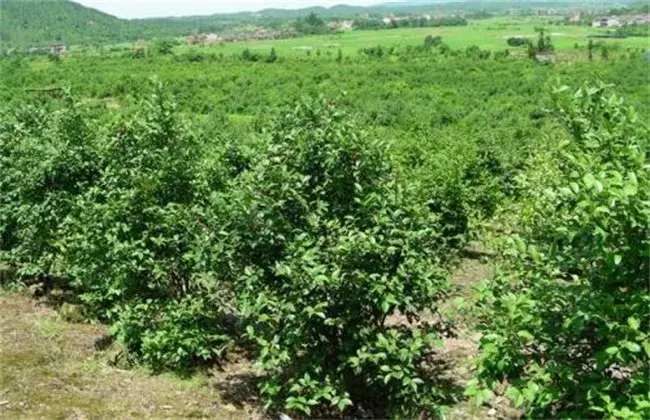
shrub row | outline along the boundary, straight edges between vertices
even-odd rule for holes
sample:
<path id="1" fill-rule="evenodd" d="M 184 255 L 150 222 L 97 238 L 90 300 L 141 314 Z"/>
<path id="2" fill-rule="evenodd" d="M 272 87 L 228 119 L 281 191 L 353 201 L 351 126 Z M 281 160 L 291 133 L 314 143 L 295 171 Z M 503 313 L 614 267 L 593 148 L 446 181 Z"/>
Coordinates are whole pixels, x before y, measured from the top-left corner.
<path id="1" fill-rule="evenodd" d="M 434 310 L 448 291 L 447 272 L 470 232 L 473 220 L 491 218 L 509 199 L 517 211 L 509 211 L 519 234 L 506 238 L 501 274 L 481 289 L 481 354 L 477 378 L 467 390 L 481 401 L 501 390 L 531 416 L 601 416 L 643 418 L 650 410 L 647 383 L 650 352 L 647 283 L 650 221 L 647 128 L 607 87 L 585 87 L 572 96 L 558 91 L 559 119 L 567 125 L 567 140 L 550 153 L 530 153 L 523 174 L 515 163 L 506 164 L 486 139 L 474 158 L 454 156 L 453 148 L 440 155 L 414 143 L 402 146 L 400 156 L 389 156 L 386 142 L 374 140 L 332 102 L 321 98 L 300 102 L 258 130 L 251 144 L 209 137 L 190 128 L 160 85 L 134 109 L 96 118 L 67 96 L 63 108 L 46 101 L 38 106 L 17 106 L 0 112 L 0 261 L 17 272 L 19 280 L 53 282 L 73 290 L 88 317 L 104 320 L 133 356 L 155 369 L 189 369 L 223 359 L 234 345 L 251 347 L 261 371 L 260 392 L 266 407 L 320 417 L 335 415 L 416 416 L 424 410 L 434 414 L 451 391 L 436 385 L 431 363 L 432 349 L 440 340 L 435 327 L 422 321 L 421 313 Z M 423 153 L 459 159 L 432 177 L 432 159 Z M 221 120 L 212 122 L 209 133 L 216 133 Z M 397 314 L 408 323 L 393 322 Z"/>
<path id="2" fill-rule="evenodd" d="M 424 309 L 433 309 L 447 290 L 446 274 L 466 224 L 433 209 L 450 207 L 439 202 L 435 207 L 402 181 L 388 159 L 385 145 L 368 137 L 352 120 L 323 98 L 300 103 L 279 117 L 255 154 L 246 153 L 242 146 L 213 141 L 206 143 L 179 118 L 174 106 L 160 86 L 131 113 L 124 113 L 109 122 L 98 122 L 70 99 L 64 109 L 20 108 L 4 111 L 0 128 L 0 260 L 14 267 L 22 281 L 55 280 L 74 291 L 89 317 L 105 320 L 133 356 L 156 369 L 187 369 L 224 357 L 232 346 L 249 342 L 264 373 L 259 390 L 267 406 L 308 414 L 342 412 L 363 406 L 379 414 L 414 415 L 424 409 L 435 410 L 445 391 L 436 389 L 424 363 L 438 337 L 433 327 L 417 322 Z M 391 325 L 386 318 L 398 313 L 409 318 L 412 327 Z"/>

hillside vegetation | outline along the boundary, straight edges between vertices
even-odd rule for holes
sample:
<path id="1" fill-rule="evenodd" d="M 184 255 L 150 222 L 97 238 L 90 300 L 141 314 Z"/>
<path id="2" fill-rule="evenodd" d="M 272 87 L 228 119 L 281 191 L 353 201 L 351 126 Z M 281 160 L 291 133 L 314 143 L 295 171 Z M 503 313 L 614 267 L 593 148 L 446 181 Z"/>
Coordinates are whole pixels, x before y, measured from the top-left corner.
<path id="1" fill-rule="evenodd" d="M 0 39 L 3 44 L 15 46 L 41 46 L 56 42 L 64 42 L 68 44 L 106 43 L 120 39 L 126 40 L 132 37 L 127 33 L 129 25 L 123 21 L 114 17 L 67 0 L 3 0 L 0 4 Z"/>

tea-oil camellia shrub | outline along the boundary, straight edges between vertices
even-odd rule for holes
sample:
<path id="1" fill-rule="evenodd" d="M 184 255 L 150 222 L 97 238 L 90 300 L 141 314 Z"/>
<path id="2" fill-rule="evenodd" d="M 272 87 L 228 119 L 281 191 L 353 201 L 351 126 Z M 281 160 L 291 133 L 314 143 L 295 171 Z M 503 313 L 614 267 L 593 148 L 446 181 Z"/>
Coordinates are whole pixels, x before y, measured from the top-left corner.
<path id="1" fill-rule="evenodd" d="M 96 135 L 86 123 L 84 110 L 67 95 L 64 104 L 60 109 L 50 109 L 29 105 L 17 106 L 3 112 L 0 118 L 0 260 L 13 267 L 20 279 L 51 279 L 65 274 L 58 245 L 63 224 L 77 197 L 82 194 L 96 182 L 99 170 L 97 154 L 94 143 Z"/>
<path id="2" fill-rule="evenodd" d="M 486 313 L 477 382 L 472 383 L 468 392 L 483 399 L 504 380 L 508 382 L 507 395 L 530 416 L 604 417 L 641 419 L 650 417 L 650 349 L 648 276 L 650 272 L 650 198 L 649 133 L 647 127 L 606 85 L 586 86 L 569 96 L 565 87 L 556 91 L 560 119 L 565 123 L 569 137 L 554 155 L 543 186 L 533 184 L 525 177 L 521 179 L 527 193 L 522 206 L 521 233 L 512 239 L 506 266 L 510 271 L 482 294 Z"/>
<path id="3" fill-rule="evenodd" d="M 211 293 L 216 289 L 216 278 L 210 270 L 214 237 L 211 227 L 212 215 L 205 203 L 206 181 L 200 175 L 202 152 L 196 137 L 178 116 L 173 102 L 158 84 L 152 90 L 151 97 L 142 101 L 134 114 L 119 118 L 107 127 L 100 150 L 101 170 L 97 182 L 76 199 L 74 207 L 68 216 L 60 243 L 71 285 L 76 288 L 88 314 L 113 323 L 113 332 L 132 354 L 154 368 L 190 368 L 198 363 L 211 361 L 221 356 L 231 340 L 221 328 L 222 304 L 226 301 Z M 215 170 L 212 175 L 226 172 Z"/>
<path id="4" fill-rule="evenodd" d="M 445 266 L 447 250 L 439 233 L 439 218 L 409 192 L 392 170 L 383 145 L 356 128 L 353 120 L 324 99 L 301 103 L 277 120 L 267 149 L 239 179 L 231 198 L 232 213 L 236 224 L 231 231 L 234 263 L 241 270 L 236 282 L 239 306 L 247 324 L 246 334 L 258 347 L 257 365 L 265 372 L 259 389 L 267 406 L 307 415 L 324 415 L 345 412 L 352 406 L 404 415 L 417 415 L 424 409 L 434 410 L 443 390 L 435 389 L 422 363 L 439 336 L 430 328 L 416 323 L 423 310 L 434 308 L 447 289 Z M 385 320 L 397 310 L 417 325 L 410 329 L 389 325 Z"/>

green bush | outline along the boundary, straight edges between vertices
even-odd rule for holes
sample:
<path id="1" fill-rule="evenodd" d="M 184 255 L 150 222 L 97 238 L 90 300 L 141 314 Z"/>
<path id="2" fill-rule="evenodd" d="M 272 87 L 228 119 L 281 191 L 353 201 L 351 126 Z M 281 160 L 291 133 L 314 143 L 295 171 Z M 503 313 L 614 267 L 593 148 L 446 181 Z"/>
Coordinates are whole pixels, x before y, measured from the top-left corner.
<path id="1" fill-rule="evenodd" d="M 72 285 L 76 287 L 90 314 L 114 323 L 113 331 L 136 356 L 155 368 L 189 368 L 195 361 L 219 357 L 228 343 L 221 321 L 228 295 L 212 271 L 215 245 L 219 245 L 214 215 L 207 206 L 206 197 L 212 189 L 224 185 L 225 169 L 219 169 L 220 162 L 213 159 L 210 172 L 203 172 L 202 153 L 196 137 L 177 117 L 174 107 L 158 86 L 150 99 L 140 104 L 138 113 L 111 124 L 101 150 L 101 171 L 95 185 L 78 197 L 65 225 L 61 244 Z"/>
<path id="2" fill-rule="evenodd" d="M 154 47 L 157 52 L 162 55 L 168 55 L 173 54 L 173 49 L 175 45 L 174 41 L 169 39 L 160 39 L 162 40 L 158 40 L 155 44 Z"/>
<path id="3" fill-rule="evenodd" d="M 194 137 L 176 119 L 172 105 L 159 90 L 152 99 L 141 104 L 141 112 L 113 124 L 101 150 L 101 173 L 96 184 L 79 197 L 66 225 L 65 236 L 62 241 L 70 274 L 73 280 L 83 291 L 82 297 L 87 304 L 95 306 L 97 315 L 107 316 L 113 307 L 111 301 L 154 298 L 180 298 L 193 290 L 193 261 L 202 259 L 193 255 L 201 252 L 201 239 L 200 210 L 193 206 L 197 191 L 195 179 L 199 156 Z"/>
<path id="4" fill-rule="evenodd" d="M 0 129 L 0 226 L 0 259 L 15 267 L 19 276 L 24 279 L 33 278 L 46 278 L 65 275 L 65 270 L 61 265 L 58 245 L 64 220 L 72 208 L 75 199 L 95 183 L 98 175 L 98 158 L 93 143 L 93 134 L 84 121 L 83 111 L 68 98 L 64 107 L 58 110 L 51 110 L 29 106 L 17 108 L 2 115 Z"/>
<path id="5" fill-rule="evenodd" d="M 351 405 L 362 406 L 370 402 L 379 410 L 411 415 L 424 408 L 433 409 L 439 395 L 420 364 L 438 335 L 424 324 L 407 331 L 387 324 L 386 319 L 397 310 L 416 324 L 422 311 L 434 307 L 447 288 L 440 256 L 444 247 L 437 229 L 439 218 L 416 200 L 395 177 L 381 143 L 372 141 L 330 103 L 322 99 L 301 104 L 278 121 L 267 150 L 239 180 L 231 202 L 235 224 L 231 232 L 233 262 L 241 270 L 237 280 L 238 300 L 242 314 L 247 320 L 247 335 L 259 346 L 258 365 L 265 373 L 260 389 L 266 405 L 307 414 L 343 411 Z"/>
<path id="6" fill-rule="evenodd" d="M 176 301 L 145 300 L 124 307 L 119 313 L 119 318 L 111 329 L 119 341 L 125 345 L 130 355 L 138 357 L 142 362 L 157 369 L 191 370 L 201 365 L 223 357 L 232 342 L 230 335 L 232 331 L 221 328 L 224 322 L 222 315 L 223 307 L 218 303 L 211 302 L 200 296 L 188 296 Z"/>
<path id="7" fill-rule="evenodd" d="M 527 198 L 522 202 L 521 234 L 511 239 L 507 266 L 511 274 L 498 280 L 483 296 L 487 316 L 481 345 L 482 357 L 478 370 L 480 383 L 493 390 L 503 380 L 509 383 L 507 394 L 531 416 L 646 418 L 650 415 L 650 396 L 648 392 L 650 345 L 647 319 L 650 315 L 648 284 L 650 241 L 650 177 L 648 171 L 648 130 L 629 107 L 605 86 L 587 86 L 567 98 L 562 88 L 558 93 L 560 116 L 566 125 L 571 138 L 563 144 L 546 170 L 543 184 L 536 184 L 532 177 L 523 178 Z M 488 394 L 475 382 L 468 391 L 482 399 Z"/>
<path id="8" fill-rule="evenodd" d="M 516 47 L 521 46 L 528 45 L 526 44 L 530 41 L 526 38 L 522 37 L 511 37 L 507 38 L 507 44 L 510 46 Z"/>
<path id="9" fill-rule="evenodd" d="M 425 48 L 430 48 L 438 46 L 442 44 L 443 43 L 442 38 L 441 36 L 437 36 L 429 35 L 425 38 L 424 43 Z"/>

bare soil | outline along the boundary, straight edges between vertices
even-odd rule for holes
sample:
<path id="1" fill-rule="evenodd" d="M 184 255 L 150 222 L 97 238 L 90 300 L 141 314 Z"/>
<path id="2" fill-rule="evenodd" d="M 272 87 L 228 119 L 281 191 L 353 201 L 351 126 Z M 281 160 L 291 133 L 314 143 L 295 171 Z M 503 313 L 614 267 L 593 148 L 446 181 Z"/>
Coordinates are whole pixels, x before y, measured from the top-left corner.
<path id="1" fill-rule="evenodd" d="M 223 389 L 241 389 L 242 385 L 234 382 L 241 379 L 236 369 L 242 367 L 234 364 L 229 372 L 214 371 L 209 374 L 197 374 L 189 378 L 180 378 L 173 375 L 154 375 L 141 369 L 122 370 L 112 365 L 111 361 L 115 348 L 98 350 L 98 344 L 106 339 L 106 326 L 68 323 L 62 320 L 54 310 L 24 296 L 16 294 L 2 293 L 0 297 L 0 418 L 96 419 L 109 418 L 202 418 L 241 419 L 262 418 L 261 412 L 255 406 L 244 403 L 234 404 L 224 397 Z"/>

